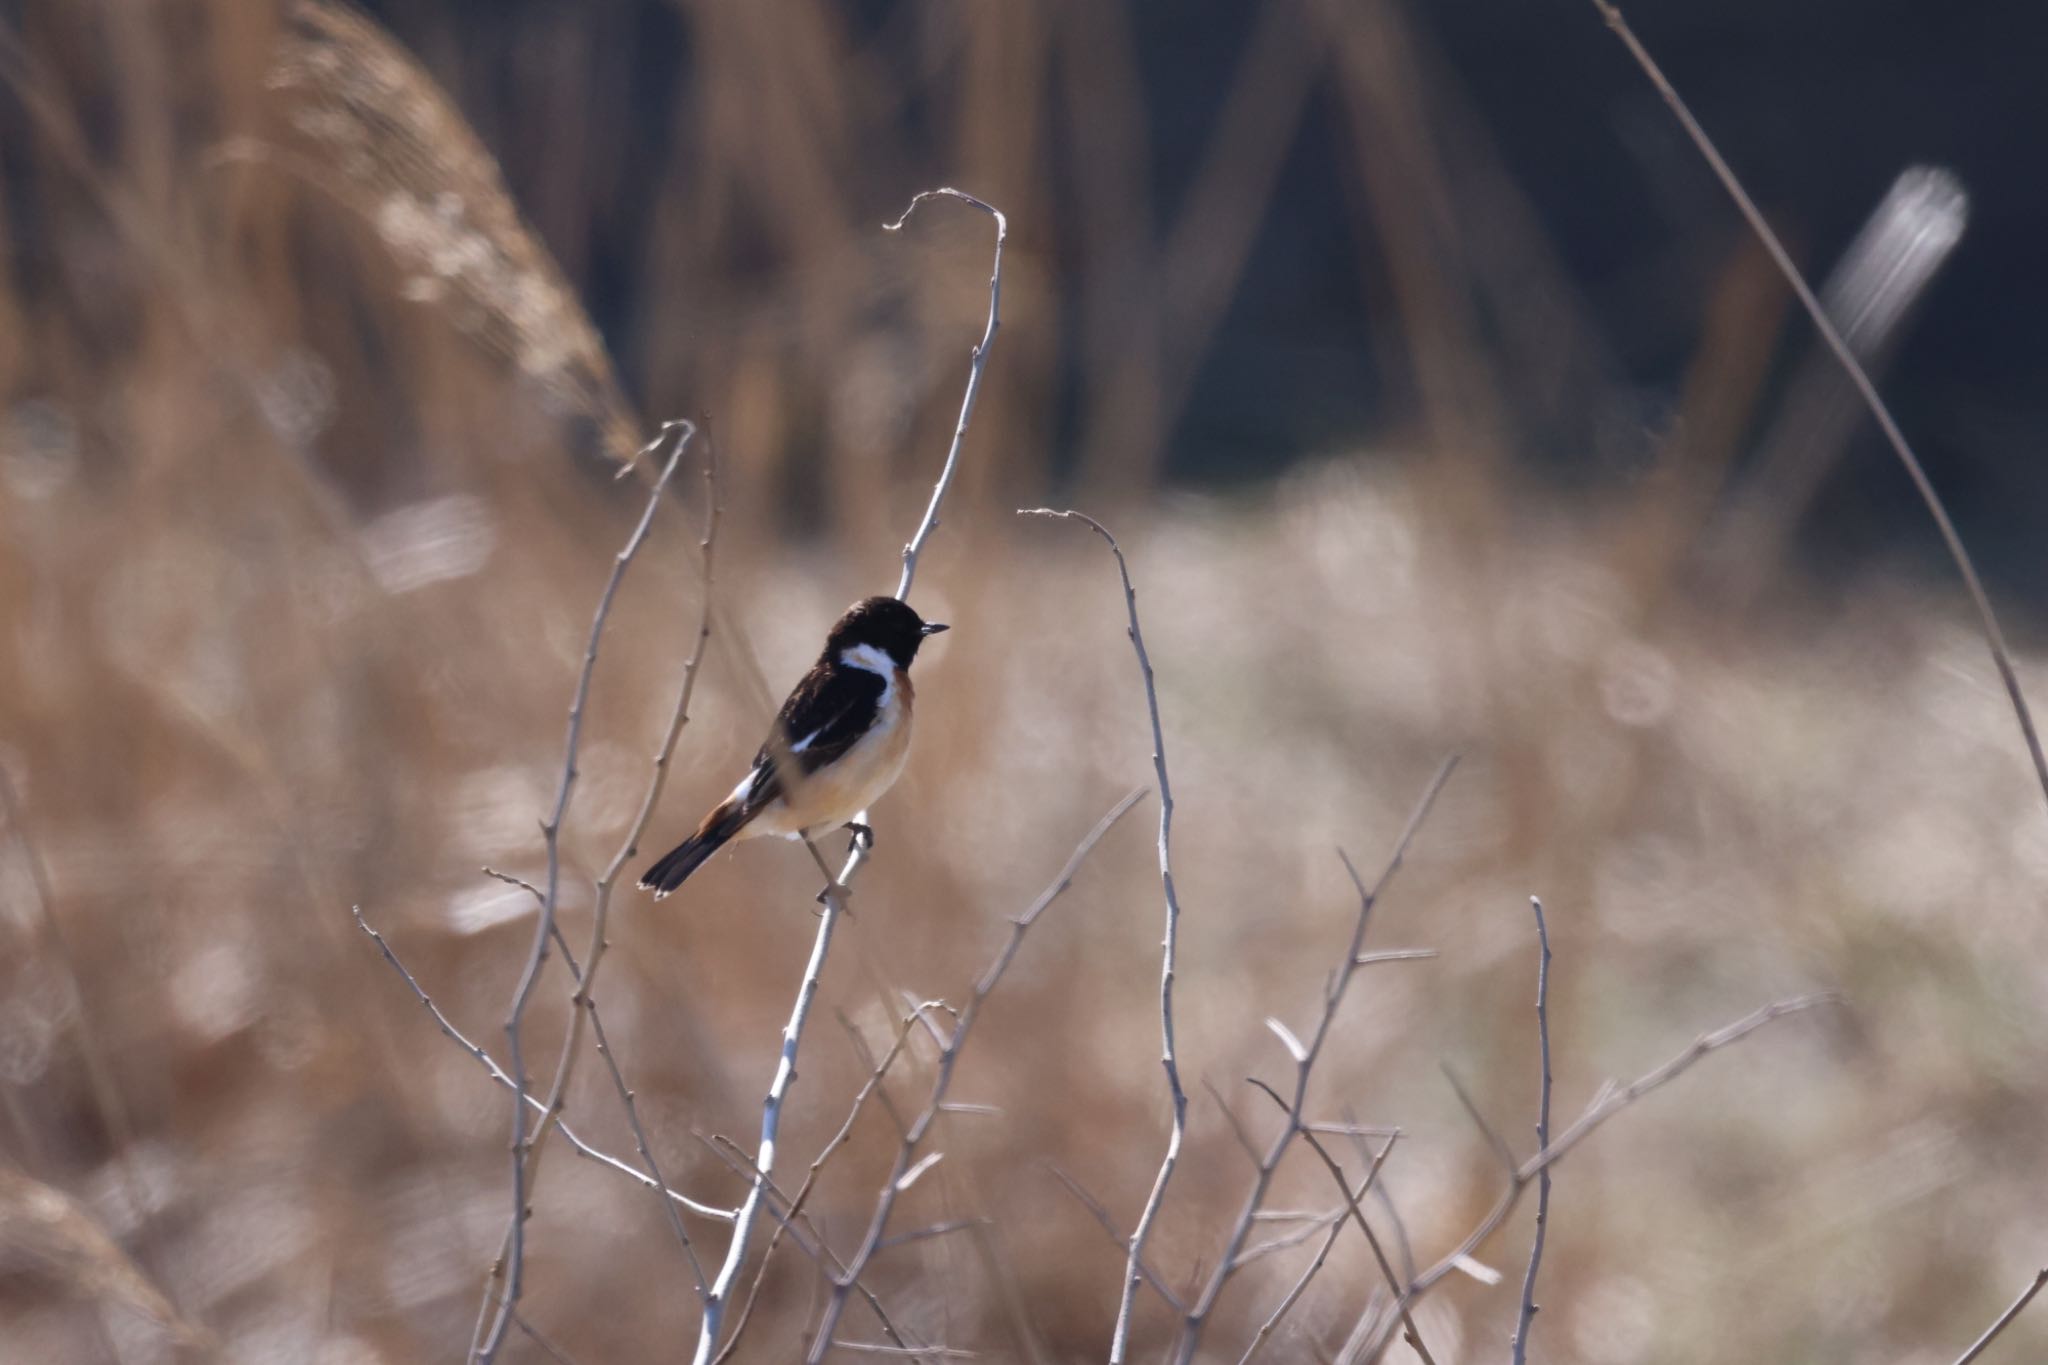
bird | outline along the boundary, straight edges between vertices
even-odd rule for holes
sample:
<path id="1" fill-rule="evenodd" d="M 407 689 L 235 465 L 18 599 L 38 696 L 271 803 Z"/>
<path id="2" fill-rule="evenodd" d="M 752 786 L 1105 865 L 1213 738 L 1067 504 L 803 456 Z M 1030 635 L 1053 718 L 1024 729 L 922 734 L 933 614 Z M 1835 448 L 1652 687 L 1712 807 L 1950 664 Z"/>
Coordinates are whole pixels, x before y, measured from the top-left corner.
<path id="1" fill-rule="evenodd" d="M 873 831 L 857 819 L 899 778 L 909 754 L 914 692 L 907 671 L 925 640 L 950 628 L 946 624 L 925 621 L 899 598 L 876 595 L 852 604 L 832 626 L 820 656 L 784 701 L 746 776 L 702 820 L 692 835 L 648 868 L 637 884 L 660 900 L 672 893 L 717 850 L 735 840 L 772 835 L 795 839 L 843 825 L 872 848 Z"/>

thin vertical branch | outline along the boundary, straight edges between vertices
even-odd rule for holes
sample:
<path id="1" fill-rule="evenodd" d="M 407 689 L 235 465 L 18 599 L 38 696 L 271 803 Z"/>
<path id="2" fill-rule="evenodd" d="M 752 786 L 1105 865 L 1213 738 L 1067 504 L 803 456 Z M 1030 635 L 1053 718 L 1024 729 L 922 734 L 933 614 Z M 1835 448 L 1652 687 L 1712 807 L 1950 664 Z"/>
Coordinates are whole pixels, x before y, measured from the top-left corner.
<path id="1" fill-rule="evenodd" d="M 1536 1005 L 1540 1060 L 1540 1083 L 1538 1117 L 1535 1128 L 1539 1152 L 1548 1147 L 1552 1088 L 1551 1054 L 1548 1021 L 1548 981 L 1551 956 L 1541 898 L 1530 897 L 1535 920 L 1539 951 Z M 1512 1365 L 1526 1365 L 1529 1330 L 1538 1307 L 1533 1297 L 1544 1248 L 1552 1177 L 1547 1164 L 1540 1172 L 1534 1237 L 1522 1288 L 1518 1324 L 1512 1340 Z"/>
<path id="2" fill-rule="evenodd" d="M 1214 1271 L 1187 1315 L 1174 1359 L 1182 1365 L 1193 1360 L 1210 1313 L 1239 1263 L 1239 1253 L 1281 1161 L 1294 1139 L 1307 1131 L 1305 1107 L 1310 1079 L 1351 981 L 1361 965 L 1363 943 L 1372 912 L 1405 859 L 1408 850 L 1457 763 L 1454 753 L 1439 766 L 1414 808 L 1375 884 L 1368 890 L 1348 857 L 1338 853 L 1358 895 L 1359 907 L 1343 957 L 1325 992 L 1318 1020 L 1308 1042 L 1289 1046 L 1296 1065 L 1292 1100 L 1279 1100 L 1287 1119 L 1259 1163 L 1253 1182 Z M 1411 1321 L 1406 1327 L 1419 1356 L 1427 1363 L 1431 1359 Z M 1359 1222 L 1377 1255 L 1381 1252 L 1376 1238 L 1361 1216 Z M 1400 1285 L 1382 1254 L 1381 1265 L 1396 1291 Z M 1340 1169 L 1337 1176 L 1340 1194 L 1349 1189 Z"/>
<path id="3" fill-rule="evenodd" d="M 650 1185 L 662 1199 L 664 1210 L 691 1271 L 693 1285 L 701 1299 L 705 1289 L 703 1271 L 675 1206 L 676 1200 L 654 1156 L 633 1094 L 607 1037 L 595 993 L 596 971 L 609 944 L 605 932 L 612 890 L 626 861 L 632 856 L 664 788 L 675 746 L 688 719 L 688 708 L 711 632 L 716 536 L 720 514 L 715 449 L 705 441 L 706 514 L 700 546 L 704 592 L 695 639 L 662 740 L 652 760 L 652 772 L 638 814 L 610 863 L 596 882 L 593 921 L 583 963 L 579 965 L 556 923 L 555 941 L 574 980 L 569 1031 L 536 1130 L 528 1137 L 528 1203 L 537 1180 L 539 1157 L 535 1152 L 550 1127 L 558 1124 L 568 1083 L 580 1054 L 580 1034 L 584 1013 L 589 1015 L 594 1041 L 623 1107 Z M 697 432 L 690 422 L 667 423 L 656 443 L 674 433 L 679 441 L 678 454 Z M 519 878 L 485 867 L 485 874 L 526 890 L 545 906 L 545 893 Z"/>
<path id="4" fill-rule="evenodd" d="M 572 998 L 571 1024 L 553 1089 L 556 1099 L 564 1094 L 577 1045 L 577 1024 L 584 1012 L 589 1016 L 594 1040 L 626 1114 L 639 1154 L 661 1197 L 662 1206 L 691 1272 L 692 1282 L 700 1300 L 706 1291 L 706 1278 L 649 1143 L 636 1101 L 604 1029 L 594 989 L 597 967 L 608 942 L 605 932 L 608 909 L 616 880 L 627 861 L 633 857 L 665 786 L 676 744 L 689 719 L 689 707 L 712 630 L 716 536 L 721 513 L 715 446 L 707 438 L 704 474 L 706 506 L 704 530 L 699 542 L 703 587 L 696 636 L 662 740 L 654 759 L 648 786 L 631 828 L 596 884 L 589 943 Z M 560 1112 L 558 1104 L 550 1104 L 543 1114 L 542 1129 Z"/>
<path id="5" fill-rule="evenodd" d="M 1020 514 L 1080 520 L 1105 540 L 1114 555 L 1124 592 L 1130 637 L 1145 691 L 1153 739 L 1153 759 L 1160 795 L 1158 858 L 1166 913 L 1162 943 L 1160 999 L 1162 1057 L 1172 1114 L 1169 1138 L 1150 1194 L 1132 1234 L 1109 1358 L 1111 1365 L 1124 1365 L 1136 1292 L 1140 1282 L 1139 1263 L 1159 1213 L 1184 1140 L 1187 1101 L 1178 1070 L 1173 1007 L 1180 909 L 1172 871 L 1171 836 L 1174 810 L 1154 673 L 1144 643 L 1129 569 L 1117 541 L 1102 524 L 1077 510 L 1027 509 Z"/>
<path id="6" fill-rule="evenodd" d="M 1867 407 L 1916 489 L 1962 578 L 2026 744 L 2044 799 L 2048 799 L 2048 760 L 2013 665 L 2003 633 L 1972 560 L 1937 491 L 1869 375 L 1726 160 L 1612 0 L 1590 0 L 1662 97 L 1770 256 Z"/>
<path id="7" fill-rule="evenodd" d="M 528 1088 L 522 1046 L 523 1021 L 554 934 L 559 886 L 559 834 L 574 790 L 584 714 L 604 627 L 623 576 L 646 538 L 663 493 L 695 429 L 687 422 L 665 424 L 651 446 L 673 439 L 671 454 L 650 490 L 638 523 L 617 555 L 592 620 L 583 662 L 569 714 L 562 772 L 552 812 L 542 826 L 547 866 L 543 898 L 529 954 L 505 1022 L 509 1067 L 515 1090 L 511 1149 L 512 1203 L 503 1250 L 491 1268 L 471 1352 L 481 1365 L 489 1365 L 500 1348 L 524 1289 L 524 1224 L 529 1212 L 528 1163 L 531 1152 L 527 1108 Z M 553 1094 L 544 1108 L 540 1133 L 560 1104 L 560 1094 Z"/>
<path id="8" fill-rule="evenodd" d="M 709 1365 L 717 1353 L 724 1317 L 744 1264 L 774 1162 L 782 1109 L 796 1072 L 796 1059 L 838 920 L 844 912 L 846 895 L 869 850 L 865 841 L 855 840 L 836 880 L 827 881 L 817 935 L 783 1035 L 777 1067 L 764 1101 L 755 1175 L 736 1218 L 733 1237 L 706 1300 L 693 1365 Z M 922 202 L 934 197 L 955 198 L 987 213 L 995 220 L 996 234 L 987 317 L 981 339 L 975 345 L 955 432 L 922 521 L 903 551 L 903 565 L 896 596 L 907 601 L 921 551 L 937 526 L 940 508 L 955 472 L 984 371 L 989 350 L 999 326 L 1001 259 L 1008 224 L 1003 214 L 979 199 L 954 189 L 944 188 L 918 194 L 890 229 L 899 228 Z"/>
<path id="9" fill-rule="evenodd" d="M 1142 787 L 1129 793 L 1110 809 L 1077 845 L 1056 877 L 1012 924 L 1006 941 L 976 984 L 969 999 L 941 1046 L 927 1104 L 903 1133 L 894 1163 L 880 1190 L 863 1242 L 835 1283 L 818 1326 L 809 1357 L 810 1365 L 818 1365 L 832 1346 L 848 1293 L 881 1245 L 896 1200 L 916 1178 L 912 1158 L 942 1110 L 962 1046 L 987 999 L 1002 978 L 1034 923 L 1070 886 L 1079 869 L 1094 848 L 1144 794 Z"/>
<path id="10" fill-rule="evenodd" d="M 1996 1321 L 1955 1361 L 1953 1365 L 1967 1365 L 1978 1358 L 1994 1339 L 2010 1325 L 2048 1282 L 2048 1267 L 2038 1272 L 2032 1281 Z"/>

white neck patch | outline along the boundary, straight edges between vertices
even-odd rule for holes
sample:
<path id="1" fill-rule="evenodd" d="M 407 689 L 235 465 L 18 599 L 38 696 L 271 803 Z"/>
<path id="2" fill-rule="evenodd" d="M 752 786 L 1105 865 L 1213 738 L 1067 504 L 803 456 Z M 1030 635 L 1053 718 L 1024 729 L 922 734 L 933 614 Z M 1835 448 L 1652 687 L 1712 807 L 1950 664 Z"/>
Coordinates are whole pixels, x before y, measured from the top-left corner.
<path id="1" fill-rule="evenodd" d="M 897 667 L 894 660 L 884 651 L 872 645 L 863 643 L 843 649 L 838 659 L 842 665 L 876 674 L 884 680 L 884 689 L 877 703 L 878 710 L 886 711 L 893 705 Z"/>

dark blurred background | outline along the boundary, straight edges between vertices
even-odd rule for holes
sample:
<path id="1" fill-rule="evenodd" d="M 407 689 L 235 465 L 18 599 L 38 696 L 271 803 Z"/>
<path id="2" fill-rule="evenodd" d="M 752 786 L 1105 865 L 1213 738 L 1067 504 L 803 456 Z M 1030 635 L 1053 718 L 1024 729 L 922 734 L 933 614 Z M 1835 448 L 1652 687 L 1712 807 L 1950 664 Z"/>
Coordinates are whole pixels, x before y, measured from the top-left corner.
<path id="1" fill-rule="evenodd" d="M 1151 774 L 1149 727 L 1110 560 L 1075 526 L 1017 521 L 1018 505 L 1075 504 L 1114 526 L 1138 583 L 1176 790 L 1188 1143 L 1152 1260 L 1183 1291 L 1213 1262 L 1250 1175 L 1220 1104 L 1268 1132 L 1242 1077 L 1285 1078 L 1269 1016 L 1303 1032 L 1356 907 L 1332 846 L 1375 869 L 1446 751 L 1466 758 L 1377 919 L 1369 946 L 1439 951 L 1362 977 L 1310 1093 L 1316 1114 L 1403 1128 L 1381 1180 L 1418 1260 L 1453 1247 L 1498 1191 L 1498 1165 L 1438 1070 L 1450 1062 L 1520 1151 L 1534 1101 L 1530 893 L 1550 905 L 1558 1116 L 1771 998 L 1827 989 L 1841 1004 L 1775 1027 L 1622 1117 L 1561 1165 L 1532 1361 L 1951 1361 L 2041 1262 L 2048 1211 L 2048 821 L 1995 671 L 1925 513 L 1698 156 L 1589 4 L 1290 0 L 1266 5 L 675 0 L 343 6 L 330 0 L 3 0 L 0 50 L 0 1360 L 391 1363 L 459 1356 L 506 1213 L 506 1098 L 429 1021 L 348 915 L 358 904 L 458 1025 L 493 1047 L 535 925 L 529 900 L 478 867 L 536 877 L 591 611 L 647 484 L 614 477 L 661 418 L 708 416 L 724 508 L 708 661 L 649 844 L 667 841 L 726 789 L 838 610 L 891 584 L 946 447 L 988 300 L 989 222 L 946 203 L 884 233 L 915 190 L 954 183 L 1009 212 L 1002 332 L 913 604 L 956 627 L 919 660 L 919 742 L 825 976 L 783 1131 L 783 1172 L 801 1171 L 835 1131 L 908 998 L 955 1002 L 1100 810 Z M 1630 11 L 1884 385 L 1980 559 L 2039 702 L 2041 437 L 2042 13 L 2024 6 L 1698 2 Z M 932 1167 L 891 1226 L 972 1220 L 972 1232 L 890 1246 L 865 1282 L 919 1338 L 1006 1361 L 1101 1359 L 1123 1259 L 1045 1166 L 1057 1162 L 1128 1226 L 1150 1185 L 1167 1125 L 1155 1030 L 1160 904 L 1148 805 L 1109 837 L 1025 945 L 963 1057 Z M 671 901 L 620 898 L 602 990 L 609 1032 L 672 1182 L 732 1204 L 744 1185 L 701 1139 L 751 1136 L 813 929 L 814 866 L 759 843 L 712 861 Z M 564 925 L 582 942 L 598 875 L 628 831 L 703 603 L 701 445 L 665 495 L 605 632 L 562 849 Z M 698 1319 L 666 1222 L 633 1183 L 559 1153 L 537 1193 L 526 1312 L 569 1360 L 670 1355 Z M 1439 1362 L 1501 1357 L 1530 1226 L 1516 1219 L 1417 1318 Z M 1378 1275 L 1348 1232 L 1264 1358 L 1351 1360 Z M 856 1246 L 895 1139 L 871 1107 L 808 1205 L 824 1240 Z M 819 1271 L 785 1246 L 738 1359 L 787 1360 L 812 1321 Z M 1249 1264 L 1219 1303 L 1208 1347 L 1234 1360 L 1312 1253 L 1303 1242 Z M 606 1151 L 634 1142 L 592 1057 L 566 1111 Z M 1296 1152 L 1269 1202 L 1328 1220 L 1327 1173 Z M 551 969 L 532 1014 L 531 1055 L 553 1061 L 570 985 Z M 915 1045 L 885 1092 L 914 1112 L 934 1071 Z M 1136 1357 L 1168 1349 L 1172 1315 L 1141 1298 Z M 2011 1360 L 2048 1347 L 2045 1309 L 2000 1341 Z"/>
<path id="2" fill-rule="evenodd" d="M 715 86 L 733 79 L 733 117 L 770 146 L 778 121 L 826 119 L 855 155 L 823 172 L 849 224 L 890 218 L 912 190 L 952 173 L 1001 196 L 1045 270 L 1059 317 L 1043 457 L 1060 472 L 1123 458 L 1195 482 L 1257 479 L 1331 446 L 1401 440 L 1425 415 L 1394 270 L 1425 254 L 1472 355 L 1494 391 L 1502 455 L 1562 481 L 1627 480 L 1651 466 L 1674 421 L 1710 302 L 1749 240 L 1732 207 L 1653 90 L 1584 0 L 1533 3 L 1049 5 L 999 19 L 967 8 L 869 4 L 834 7 L 817 19 L 825 49 L 853 65 L 832 98 L 804 88 L 798 52 L 748 46 L 669 0 L 567 6 L 518 2 L 373 7 L 451 91 L 588 307 L 636 401 L 657 411 L 687 406 L 693 383 L 664 334 L 754 306 L 745 273 L 788 268 L 804 245 L 755 228 L 773 215 L 772 192 L 748 180 L 783 163 L 735 169 L 701 126 Z M 2039 460 L 2048 333 L 2036 295 L 2048 193 L 2029 158 L 2048 121 L 2034 56 L 2048 47 L 2048 16 L 2022 5 L 1732 1 L 1631 6 L 1629 16 L 1808 270 L 1824 275 L 1905 168 L 1946 167 L 1970 195 L 1968 233 L 1899 344 L 1886 390 L 1990 570 L 2029 592 L 2043 587 L 2028 514 L 2048 492 Z M 1910 545 L 1938 570 L 1922 511 L 1866 428 L 1812 510 L 1806 543 L 1823 557 Z M 1114 455 L 1091 449 L 1086 418 L 1109 353 L 1150 349 L 1186 396 Z M 730 177 L 716 275 L 664 289 L 656 258 L 676 250 L 655 207 L 664 188 L 696 197 Z M 1810 348 L 1811 331 L 1798 320 L 1747 342 L 1782 359 Z M 974 99 L 1004 134 L 962 146 L 958 120 Z M 1371 28 L 1375 51 L 1350 48 L 1332 25 Z M 1420 203 L 1382 203 L 1405 172 Z M 1241 175 L 1217 186 L 1218 154 L 1232 151 Z M 733 68 L 763 52 L 788 74 Z M 1161 262 L 1167 242 L 1207 262 Z"/>

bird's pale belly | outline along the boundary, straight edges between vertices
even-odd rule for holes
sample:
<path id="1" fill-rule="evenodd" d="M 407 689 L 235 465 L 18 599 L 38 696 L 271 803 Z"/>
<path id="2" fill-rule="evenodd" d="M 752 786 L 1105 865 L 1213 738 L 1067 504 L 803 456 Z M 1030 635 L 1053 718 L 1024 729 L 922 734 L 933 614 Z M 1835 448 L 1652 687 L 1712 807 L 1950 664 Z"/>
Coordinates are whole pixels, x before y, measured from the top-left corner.
<path id="1" fill-rule="evenodd" d="M 792 838 L 806 830 L 827 830 L 854 820 L 893 785 L 908 759 L 911 729 L 906 708 L 899 708 L 877 721 L 869 733 L 835 762 L 794 783 L 785 781 L 785 795 L 762 810 L 744 831 L 749 835 L 779 835 Z"/>

